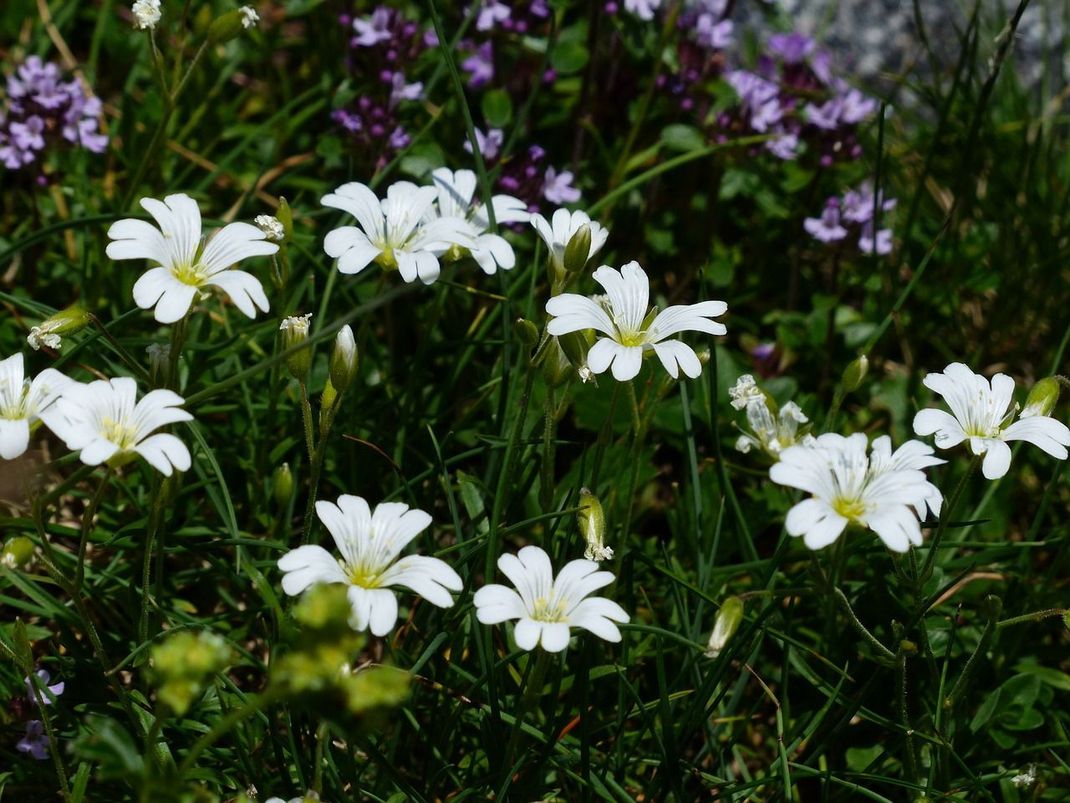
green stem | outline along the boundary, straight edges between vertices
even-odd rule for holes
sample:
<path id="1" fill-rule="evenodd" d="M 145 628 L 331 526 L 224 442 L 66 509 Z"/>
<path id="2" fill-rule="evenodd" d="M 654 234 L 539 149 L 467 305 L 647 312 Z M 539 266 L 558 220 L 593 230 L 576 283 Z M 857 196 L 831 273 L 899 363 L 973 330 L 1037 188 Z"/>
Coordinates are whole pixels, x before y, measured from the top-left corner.
<path id="1" fill-rule="evenodd" d="M 975 649 L 969 658 L 962 672 L 943 702 L 943 707 L 949 710 L 953 708 L 955 704 L 966 689 L 969 679 L 977 664 L 979 659 L 987 650 L 989 644 L 997 628 L 998 615 L 1001 609 L 1001 602 L 993 595 L 985 599 L 989 609 L 986 623 Z"/>
<path id="2" fill-rule="evenodd" d="M 903 642 L 896 657 L 897 691 L 898 711 L 901 725 L 904 731 L 906 767 L 909 782 L 916 782 L 918 778 L 918 766 L 913 737 L 913 730 L 910 724 L 909 710 L 907 702 L 908 689 L 906 664 L 908 655 L 916 648 L 909 642 Z"/>
<path id="3" fill-rule="evenodd" d="M 929 550 L 919 576 L 919 581 L 923 582 L 928 576 L 938 556 L 939 548 L 946 526 L 958 504 L 973 474 L 981 462 L 981 456 L 974 456 L 953 492 L 946 505 L 941 512 L 937 530 L 929 546 Z"/>
<path id="4" fill-rule="evenodd" d="M 113 473 L 112 468 L 107 468 L 94 494 L 85 508 L 82 518 L 73 592 L 76 596 L 81 594 L 85 573 L 85 560 L 88 538 L 91 531 L 94 517 Z"/>
<path id="5" fill-rule="evenodd" d="M 524 691 L 515 719 L 511 736 L 505 755 L 506 759 L 505 766 L 510 767 L 513 763 L 516 750 L 522 737 L 523 726 L 526 718 L 531 709 L 541 695 L 546 675 L 551 662 L 551 654 L 539 647 L 538 654 L 534 667 L 525 684 Z"/>
<path id="6" fill-rule="evenodd" d="M 512 474 L 518 442 L 527 417 L 536 368 L 529 364 L 526 369 L 526 374 L 519 405 L 519 410 L 508 440 L 492 508 L 485 565 L 485 572 L 488 577 L 493 575 L 495 562 L 499 554 L 501 539 L 500 523 L 502 514 L 506 507 L 507 485 L 513 479 Z"/>
<path id="7" fill-rule="evenodd" d="M 833 586 L 831 589 L 834 597 L 848 617 L 853 626 L 866 642 L 870 644 L 886 662 L 895 662 L 898 657 L 868 630 L 855 613 L 846 596 L 840 588 Z"/>
<path id="8" fill-rule="evenodd" d="M 553 506 L 555 486 L 555 452 L 557 411 L 554 388 L 550 387 L 547 391 L 544 408 L 544 419 L 540 492 L 540 505 L 542 512 L 549 512 Z"/>
<path id="9" fill-rule="evenodd" d="M 310 463 L 311 464 L 314 459 L 316 449 L 315 444 L 313 414 L 307 387 L 305 381 L 300 382 L 301 405 L 303 425 L 306 449 Z"/>
<path id="10" fill-rule="evenodd" d="M 322 773 L 324 761 L 324 751 L 329 731 L 326 723 L 322 723 L 317 727 L 316 734 L 316 741 L 312 789 L 318 795 L 322 793 Z"/>
<path id="11" fill-rule="evenodd" d="M 144 550 L 142 571 L 141 608 L 138 631 L 139 635 L 139 643 L 146 643 L 148 636 L 150 613 L 150 595 L 151 567 L 153 555 L 163 516 L 163 483 L 159 482 L 154 488 L 149 517 L 149 523 Z"/>
<path id="12" fill-rule="evenodd" d="M 232 710 L 196 741 L 190 751 L 184 758 L 178 768 L 178 778 L 183 779 L 203 752 L 245 719 L 254 715 L 280 697 L 281 693 L 270 688 L 262 694 L 250 697 L 243 705 Z"/>

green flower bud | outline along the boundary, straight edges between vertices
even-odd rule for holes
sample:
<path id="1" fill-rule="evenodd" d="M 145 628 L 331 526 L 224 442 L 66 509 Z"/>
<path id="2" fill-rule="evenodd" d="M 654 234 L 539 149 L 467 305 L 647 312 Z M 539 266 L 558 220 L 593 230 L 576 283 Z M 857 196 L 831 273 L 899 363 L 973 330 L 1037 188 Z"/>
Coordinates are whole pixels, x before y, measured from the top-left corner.
<path id="1" fill-rule="evenodd" d="M 585 488 L 580 490 L 579 509 L 577 516 L 579 529 L 586 542 L 584 558 L 598 562 L 611 559 L 614 553 L 613 549 L 605 545 L 606 523 L 603 509 L 598 498 Z"/>
<path id="2" fill-rule="evenodd" d="M 24 536 L 13 536 L 6 541 L 0 554 L 0 564 L 14 570 L 26 569 L 34 558 L 34 543 L 28 538 Z"/>
<path id="3" fill-rule="evenodd" d="M 843 373 L 841 379 L 841 386 L 845 392 L 852 392 L 858 388 L 861 384 L 868 371 L 868 358 L 864 355 L 860 355 L 857 359 L 850 363 Z"/>
<path id="4" fill-rule="evenodd" d="M 1003 604 L 1002 600 L 998 595 L 990 594 L 985 596 L 982 602 L 982 612 L 988 620 L 994 620 L 998 619 L 1002 611 Z"/>
<path id="5" fill-rule="evenodd" d="M 326 438 L 334 416 L 334 410 L 339 394 L 329 377 L 328 377 L 321 395 L 320 402 L 319 425 L 320 438 Z"/>
<path id="6" fill-rule="evenodd" d="M 583 224 L 575 232 L 566 245 L 563 257 L 563 264 L 566 274 L 574 274 L 583 270 L 590 256 L 592 237 L 590 224 Z"/>
<path id="7" fill-rule="evenodd" d="M 37 326 L 32 327 L 26 341 L 34 350 L 38 350 L 43 346 L 57 350 L 61 348 L 62 336 L 76 333 L 86 327 L 92 319 L 90 314 L 78 303 L 56 313 L 42 322 Z"/>
<path id="8" fill-rule="evenodd" d="M 293 494 L 294 488 L 294 478 L 288 462 L 285 462 L 275 469 L 272 480 L 272 494 L 276 504 L 280 507 L 286 507 Z"/>
<path id="9" fill-rule="evenodd" d="M 587 355 L 591 345 L 591 340 L 586 332 L 578 331 L 559 336 L 557 340 L 562 350 L 574 368 L 583 375 L 587 368 Z"/>
<path id="10" fill-rule="evenodd" d="M 359 362 L 357 348 L 351 326 L 345 325 L 337 334 L 329 363 L 330 382 L 339 393 L 344 392 L 350 385 L 356 376 Z"/>
<path id="11" fill-rule="evenodd" d="M 301 598 L 294 610 L 294 617 L 301 626 L 326 635 L 333 633 L 351 633 L 348 622 L 350 614 L 350 607 L 346 587 L 341 584 L 324 584 L 320 583 L 312 586 Z"/>
<path id="12" fill-rule="evenodd" d="M 311 314 L 288 317 L 281 322 L 280 327 L 283 348 L 287 350 L 304 343 L 308 340 Z M 303 382 L 307 376 L 311 364 L 312 350 L 306 347 L 291 354 L 286 358 L 286 365 L 292 376 L 299 381 Z"/>
<path id="13" fill-rule="evenodd" d="M 233 652 L 224 639 L 216 633 L 204 630 L 196 632 L 183 631 L 170 635 L 152 648 L 150 662 L 154 679 L 158 684 L 158 699 L 178 715 L 183 715 L 201 695 L 211 677 L 226 668 L 233 660 Z"/>
<path id="14" fill-rule="evenodd" d="M 238 10 L 233 10 L 223 14 L 214 20 L 208 30 L 208 39 L 210 43 L 216 45 L 225 43 L 240 35 L 244 27 L 244 15 Z"/>
<path id="15" fill-rule="evenodd" d="M 567 382 L 574 372 L 573 366 L 564 353 L 556 338 L 551 338 L 543 352 L 540 359 L 544 379 L 551 388 L 557 388 Z"/>
<path id="16" fill-rule="evenodd" d="M 1047 377 L 1037 382 L 1030 391 L 1019 417 L 1024 418 L 1050 415 L 1058 401 L 1060 393 L 1060 383 L 1055 377 Z"/>
<path id="17" fill-rule="evenodd" d="M 534 323 L 524 318 L 518 318 L 514 323 L 514 331 L 526 347 L 533 348 L 539 343 L 539 332 Z"/>
<path id="18" fill-rule="evenodd" d="M 742 621 L 744 610 L 744 603 L 739 597 L 731 596 L 723 601 L 716 617 L 714 627 L 709 639 L 705 655 L 710 658 L 717 658 L 725 646 L 738 629 Z"/>
<path id="19" fill-rule="evenodd" d="M 278 208 L 274 217 L 283 225 L 286 240 L 292 236 L 293 228 L 293 213 L 286 199 L 280 196 Z"/>

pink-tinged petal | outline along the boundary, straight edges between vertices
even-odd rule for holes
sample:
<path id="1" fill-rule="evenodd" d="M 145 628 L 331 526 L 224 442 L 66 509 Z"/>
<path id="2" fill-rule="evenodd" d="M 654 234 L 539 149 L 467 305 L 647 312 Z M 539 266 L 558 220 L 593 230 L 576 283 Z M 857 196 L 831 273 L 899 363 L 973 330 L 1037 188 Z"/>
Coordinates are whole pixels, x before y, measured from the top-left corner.
<path id="1" fill-rule="evenodd" d="M 133 297 L 138 307 L 142 309 L 148 309 L 154 306 L 164 293 L 173 286 L 182 284 L 172 273 L 168 268 L 158 267 L 147 271 L 138 278 L 133 287 Z"/>
<path id="2" fill-rule="evenodd" d="M 21 456 L 27 450 L 29 442 L 29 422 L 25 419 L 0 419 L 0 458 L 8 460 Z"/>
<path id="3" fill-rule="evenodd" d="M 188 471 L 191 466 L 191 457 L 186 445 L 173 434 L 161 433 L 149 437 L 142 441 L 135 447 L 135 451 L 154 467 L 167 477 L 172 475 L 172 466 L 180 471 Z"/>
<path id="4" fill-rule="evenodd" d="M 205 286 L 215 286 L 224 292 L 241 312 L 250 318 L 256 318 L 256 307 L 266 313 L 270 307 L 268 299 L 259 280 L 250 273 L 239 270 L 227 270 L 216 274 L 205 281 Z"/>
<path id="5" fill-rule="evenodd" d="M 1003 431 L 1002 438 L 1007 441 L 1023 440 L 1031 443 L 1053 457 L 1062 460 L 1067 459 L 1068 455 L 1067 446 L 1070 446 L 1070 429 L 1060 421 L 1047 416 L 1035 416 L 1021 419 L 1013 423 Z"/>
<path id="6" fill-rule="evenodd" d="M 998 479 L 1004 476 L 1009 469 L 1011 458 L 1011 449 L 1004 441 L 993 439 L 985 439 L 985 446 L 987 447 L 982 465 L 982 473 L 985 478 L 991 480 Z"/>
<path id="7" fill-rule="evenodd" d="M 570 637 L 569 625 L 562 623 L 547 623 L 542 626 L 541 641 L 541 645 L 544 650 L 551 653 L 563 652 L 568 646 Z"/>
<path id="8" fill-rule="evenodd" d="M 542 624 L 529 618 L 522 618 L 516 624 L 514 628 L 514 639 L 518 648 L 527 651 L 533 650 L 538 645 L 542 629 Z"/>
<path id="9" fill-rule="evenodd" d="M 154 314 L 155 320 L 160 323 L 167 324 L 175 323 L 184 317 L 190 310 L 197 288 L 177 281 L 168 285 L 156 304 Z"/>
<path id="10" fill-rule="evenodd" d="M 285 593 L 291 596 L 298 595 L 315 583 L 348 583 L 348 579 L 336 560 L 324 548 L 314 545 L 304 545 L 288 552 L 277 561 L 278 568 L 283 572 L 282 587 Z"/>
<path id="11" fill-rule="evenodd" d="M 505 621 L 519 619 L 527 615 L 523 601 L 517 592 L 503 585 L 497 584 L 489 584 L 479 589 L 474 596 L 474 603 L 476 607 L 477 618 L 481 623 L 489 625 L 498 624 Z"/>

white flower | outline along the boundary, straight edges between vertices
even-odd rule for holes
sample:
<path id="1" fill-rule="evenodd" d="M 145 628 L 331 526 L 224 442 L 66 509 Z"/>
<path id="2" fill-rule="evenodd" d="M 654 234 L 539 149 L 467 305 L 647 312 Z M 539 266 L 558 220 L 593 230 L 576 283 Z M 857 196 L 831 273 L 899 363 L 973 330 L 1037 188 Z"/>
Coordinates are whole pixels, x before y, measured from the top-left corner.
<path id="1" fill-rule="evenodd" d="M 86 384 L 71 382 L 64 388 L 60 397 L 46 413 L 46 423 L 66 444 L 69 449 L 79 452 L 83 463 L 93 466 L 107 462 L 114 466 L 122 465 L 139 455 L 167 477 L 174 470 L 187 471 L 191 465 L 191 456 L 185 444 L 172 434 L 163 433 L 151 434 L 167 424 L 193 420 L 193 416 L 179 407 L 185 400 L 171 390 L 159 389 L 151 391 L 135 404 L 137 389 L 135 379 L 123 377 L 109 380 L 99 380 Z"/>
<path id="2" fill-rule="evenodd" d="M 10 460 L 23 454 L 28 447 L 31 431 L 45 416 L 62 391 L 72 381 L 56 370 L 47 367 L 31 381 L 25 378 L 23 354 L 19 353 L 0 361 L 0 457 Z"/>
<path id="3" fill-rule="evenodd" d="M 493 275 L 499 266 L 507 271 L 515 266 L 515 255 L 511 246 L 503 237 L 487 232 L 490 222 L 482 204 L 474 200 L 477 183 L 476 173 L 469 170 L 459 170 L 455 172 L 443 167 L 433 171 L 432 180 L 437 193 L 437 203 L 428 209 L 427 218 L 429 222 L 439 218 L 462 220 L 469 224 L 469 235 L 474 243 L 468 249 L 472 257 L 486 274 Z M 496 224 L 527 222 L 531 216 L 522 200 L 507 195 L 494 195 L 491 200 Z"/>
<path id="4" fill-rule="evenodd" d="M 135 27 L 141 30 L 154 29 L 162 16 L 160 0 L 138 0 L 132 4 L 132 11 L 135 21 Z"/>
<path id="5" fill-rule="evenodd" d="M 739 411 L 745 408 L 750 431 L 740 436 L 736 443 L 736 449 L 746 454 L 757 447 L 776 459 L 782 450 L 798 443 L 812 443 L 812 435 L 799 433 L 799 425 L 809 423 L 809 419 L 796 403 L 789 401 L 777 410 L 776 404 L 763 393 L 751 375 L 741 375 L 729 392 L 732 406 Z"/>
<path id="6" fill-rule="evenodd" d="M 244 29 L 248 29 L 254 27 L 260 18 L 258 12 L 250 6 L 243 6 L 238 10 L 242 18 L 242 25 Z"/>
<path id="7" fill-rule="evenodd" d="M 301 340 L 306 339 L 309 331 L 312 313 L 287 317 L 280 322 L 279 330 L 287 333 L 296 340 Z"/>
<path id="8" fill-rule="evenodd" d="M 624 0 L 625 10 L 644 21 L 649 21 L 653 19 L 655 11 L 660 5 L 661 0 Z"/>
<path id="9" fill-rule="evenodd" d="M 540 214 L 531 215 L 531 223 L 546 245 L 552 262 L 558 273 L 564 271 L 564 254 L 567 244 L 582 226 L 586 225 L 590 228 L 591 240 L 590 250 L 587 259 L 592 259 L 602 249 L 608 237 L 608 231 L 582 211 L 571 212 L 566 209 L 557 209 L 549 222 Z"/>
<path id="10" fill-rule="evenodd" d="M 248 257 L 270 255 L 278 252 L 278 245 L 267 241 L 264 232 L 252 224 L 237 222 L 228 224 L 202 245 L 201 217 L 196 201 L 184 194 L 173 194 L 161 201 L 144 197 L 140 203 L 158 223 L 158 229 L 145 221 L 134 219 L 118 220 L 107 233 L 112 240 L 107 247 L 107 255 L 114 260 L 145 259 L 157 265 L 142 275 L 133 287 L 134 302 L 142 309 L 155 308 L 155 319 L 161 323 L 174 323 L 186 315 L 199 292 L 214 286 L 227 294 L 241 312 L 253 319 L 256 314 L 254 304 L 266 313 L 270 305 L 260 282 L 251 273 L 227 268 Z"/>
<path id="11" fill-rule="evenodd" d="M 770 470 L 770 478 L 776 483 L 808 492 L 813 496 L 791 507 L 786 519 L 786 529 L 791 536 L 803 536 L 806 547 L 817 550 L 834 542 L 848 525 L 853 523 L 874 531 L 889 549 L 900 553 L 923 543 L 916 511 L 923 512 L 927 505 L 938 513 L 941 499 L 938 489 L 927 480 L 922 468 L 945 462 L 932 456 L 932 448 L 912 440 L 893 453 L 888 436 L 879 437 L 873 441 L 872 455 L 867 455 L 867 436 L 861 432 L 845 437 L 831 432 L 818 436 L 811 445 L 796 445 L 784 450 Z"/>
<path id="12" fill-rule="evenodd" d="M 752 375 L 744 374 L 739 377 L 733 387 L 728 390 L 732 407 L 737 410 L 743 410 L 751 403 L 757 401 L 765 402 L 765 395 L 757 385 Z"/>
<path id="13" fill-rule="evenodd" d="M 372 511 L 365 500 L 359 496 L 341 495 L 337 504 L 321 500 L 316 503 L 316 513 L 332 536 L 342 557 L 338 560 L 320 546 L 306 545 L 290 551 L 277 562 L 283 573 L 282 588 L 290 596 L 298 595 L 317 582 L 348 584 L 348 598 L 351 606 L 350 625 L 358 632 L 369 629 L 374 636 L 385 636 L 394 627 L 398 613 L 397 599 L 391 587 L 407 588 L 438 607 L 446 608 L 454 605 L 450 592 L 462 590 L 462 579 L 448 564 L 436 558 L 414 555 L 397 559 L 404 547 L 431 524 L 431 518 L 426 512 L 410 508 L 402 503 L 381 503 Z"/>
<path id="14" fill-rule="evenodd" d="M 1022 772 L 1016 774 L 1009 779 L 1011 784 L 1017 788 L 1027 788 L 1033 786 L 1036 782 L 1036 764 L 1031 764 Z"/>
<path id="15" fill-rule="evenodd" d="M 601 303 L 585 296 L 567 293 L 551 298 L 545 308 L 552 317 L 548 325 L 549 334 L 557 336 L 585 329 L 594 329 L 604 334 L 591 348 L 587 356 L 587 365 L 594 374 L 601 374 L 612 365 L 613 377 L 620 381 L 630 380 L 638 374 L 644 352 L 653 350 L 671 376 L 677 378 L 681 369 L 687 377 L 696 378 L 701 374 L 701 362 L 692 348 L 680 341 L 666 339 L 683 331 L 699 331 L 721 336 L 727 332 L 725 325 L 709 319 L 726 313 L 727 305 L 724 301 L 708 301 L 696 304 L 670 306 L 648 321 L 649 282 L 645 273 L 634 260 L 618 270 L 605 266 L 598 268 L 592 276 L 606 289 L 609 303 Z"/>
<path id="16" fill-rule="evenodd" d="M 52 330 L 54 325 L 46 322 L 41 325 L 32 327 L 27 337 L 27 342 L 35 351 L 39 350 L 42 346 L 58 350 L 62 344 L 62 339 L 60 335 Z"/>
<path id="17" fill-rule="evenodd" d="M 1070 443 L 1070 428 L 1049 416 L 1031 415 L 1012 422 L 1018 407 L 1013 403 L 1014 380 L 1002 373 L 994 375 L 990 382 L 961 363 L 951 363 L 940 373 L 929 373 L 923 381 L 924 385 L 943 397 L 952 414 L 932 408 L 919 411 L 914 418 L 913 427 L 916 434 L 924 436 L 935 433 L 935 444 L 942 449 L 951 448 L 967 440 L 973 455 L 985 455 L 982 466 L 982 474 L 989 480 L 1004 476 L 1009 468 L 1012 453 L 1006 441 L 1022 440 L 1030 442 L 1057 459 L 1067 460 Z"/>
<path id="18" fill-rule="evenodd" d="M 373 261 L 388 269 L 397 268 L 406 282 L 419 279 L 426 284 L 434 282 L 440 274 L 439 257 L 453 246 L 470 248 L 475 244 L 470 235 L 470 226 L 460 218 L 441 218 L 426 222 L 425 217 L 438 196 L 435 187 L 419 187 L 405 180 L 391 185 L 387 192 L 387 198 L 381 202 L 367 186 L 356 182 L 346 183 L 320 201 L 323 205 L 345 211 L 356 218 L 361 227 L 343 226 L 328 233 L 324 242 L 325 253 L 338 259 L 338 271 L 348 274 L 359 273 Z"/>
<path id="19" fill-rule="evenodd" d="M 254 224 L 262 230 L 268 240 L 275 242 L 281 242 L 285 237 L 285 230 L 283 224 L 275 217 L 270 215 L 262 214 L 254 218 Z"/>
<path id="20" fill-rule="evenodd" d="M 627 623 L 630 617 L 618 604 L 606 598 L 588 596 L 616 579 L 611 572 L 598 570 L 598 564 L 588 560 L 574 560 L 566 564 L 555 579 L 547 552 L 536 546 L 525 546 L 516 555 L 504 554 L 498 559 L 498 567 L 515 586 L 516 590 L 497 584 L 487 584 L 474 595 L 478 621 L 490 625 L 517 619 L 514 635 L 517 646 L 530 651 L 540 644 L 548 652 L 561 652 L 568 646 L 571 627 L 586 629 L 606 641 L 620 642 L 621 635 L 616 623 Z"/>

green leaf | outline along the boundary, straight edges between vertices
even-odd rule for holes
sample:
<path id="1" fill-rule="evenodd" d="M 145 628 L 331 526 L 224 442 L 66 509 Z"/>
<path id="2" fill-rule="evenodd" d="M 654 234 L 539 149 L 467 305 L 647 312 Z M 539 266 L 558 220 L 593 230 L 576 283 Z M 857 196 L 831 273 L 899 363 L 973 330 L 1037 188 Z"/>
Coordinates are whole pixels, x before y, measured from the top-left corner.
<path id="1" fill-rule="evenodd" d="M 1070 691 L 1070 674 L 1068 674 L 1052 668 L 1026 662 L 1021 662 L 1015 668 L 1018 672 L 1036 676 L 1041 682 L 1058 690 L 1065 691 Z"/>
<path id="2" fill-rule="evenodd" d="M 493 128 L 504 128 L 512 121 L 513 113 L 513 104 L 510 96 L 504 89 L 491 89 L 483 95 L 481 106 L 483 116 L 487 124 Z"/>
<path id="3" fill-rule="evenodd" d="M 563 35 L 552 52 L 550 60 L 553 68 L 559 73 L 566 74 L 578 72 L 586 66 L 589 58 L 589 54 L 585 42 L 575 36 L 567 38 Z"/>
<path id="4" fill-rule="evenodd" d="M 662 130 L 661 137 L 662 142 L 671 150 L 687 152 L 698 150 L 706 145 L 704 134 L 695 127 L 683 124 L 672 124 L 667 126 Z"/>
<path id="5" fill-rule="evenodd" d="M 985 699 L 971 721 L 970 726 L 971 732 L 976 733 L 982 729 L 991 719 L 995 713 L 1000 703 L 1001 690 L 998 689 L 994 692 L 989 694 Z"/>

